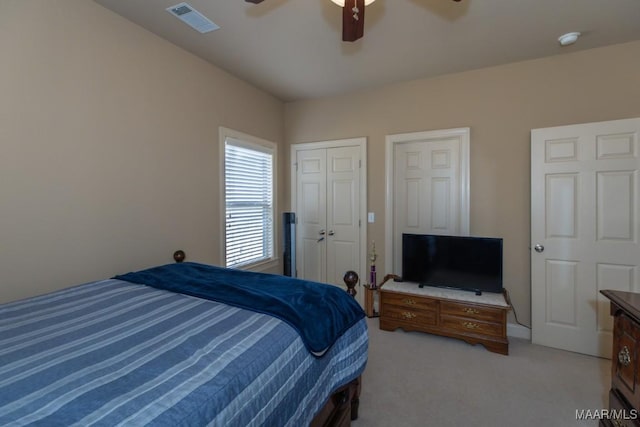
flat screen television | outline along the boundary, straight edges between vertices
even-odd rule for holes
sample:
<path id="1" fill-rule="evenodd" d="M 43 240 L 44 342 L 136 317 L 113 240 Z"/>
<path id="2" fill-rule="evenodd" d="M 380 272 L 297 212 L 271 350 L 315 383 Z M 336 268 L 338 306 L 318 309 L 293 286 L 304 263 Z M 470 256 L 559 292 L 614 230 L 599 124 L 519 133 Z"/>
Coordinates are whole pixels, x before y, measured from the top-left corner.
<path id="1" fill-rule="evenodd" d="M 452 288 L 473 291 L 477 294 L 484 292 L 502 293 L 503 289 L 502 277 L 503 267 L 503 240 L 499 238 L 456 236 L 417 234 L 403 234 L 402 241 L 402 281 L 415 282 L 423 286 L 431 286 Z"/>

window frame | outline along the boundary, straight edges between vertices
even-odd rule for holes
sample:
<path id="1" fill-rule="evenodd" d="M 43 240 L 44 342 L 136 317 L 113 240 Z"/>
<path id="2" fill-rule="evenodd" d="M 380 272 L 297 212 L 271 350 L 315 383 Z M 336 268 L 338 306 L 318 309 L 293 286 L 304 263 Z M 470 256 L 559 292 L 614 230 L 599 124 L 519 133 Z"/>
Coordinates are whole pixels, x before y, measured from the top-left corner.
<path id="1" fill-rule="evenodd" d="M 272 242 L 272 252 L 271 257 L 229 267 L 239 269 L 246 270 L 261 271 L 277 267 L 279 261 L 278 252 L 279 245 L 277 238 L 278 234 L 277 207 L 277 178 L 278 152 L 276 143 L 231 129 L 223 127 L 219 127 L 220 190 L 220 265 L 227 267 L 226 258 L 227 258 L 226 231 L 226 153 L 227 141 L 230 139 L 234 140 L 233 145 L 244 148 L 271 154 L 272 156 L 272 222 L 271 226 L 272 234 L 271 238 Z"/>

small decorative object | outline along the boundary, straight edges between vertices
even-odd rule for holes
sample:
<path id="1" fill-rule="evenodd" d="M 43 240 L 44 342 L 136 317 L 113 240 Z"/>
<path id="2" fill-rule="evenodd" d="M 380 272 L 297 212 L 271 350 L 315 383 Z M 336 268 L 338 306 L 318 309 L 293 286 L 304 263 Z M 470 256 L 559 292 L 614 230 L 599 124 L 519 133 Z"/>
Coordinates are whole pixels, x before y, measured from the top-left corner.
<path id="1" fill-rule="evenodd" d="M 186 255 L 184 251 L 182 250 L 178 250 L 174 252 L 173 257 L 173 258 L 176 263 L 180 263 L 183 262 L 186 257 Z"/>
<path id="2" fill-rule="evenodd" d="M 372 245 L 372 251 L 369 258 L 371 262 L 370 269 L 370 279 L 369 284 L 372 290 L 373 289 L 377 289 L 377 284 L 376 269 L 375 262 L 377 258 L 377 255 L 375 251 L 375 243 L 373 240 Z"/>
<path id="3" fill-rule="evenodd" d="M 368 317 L 375 317 L 379 316 L 379 296 L 377 282 L 377 275 L 375 263 L 377 256 L 375 249 L 375 241 L 372 241 L 372 249 L 369 255 L 370 265 L 370 274 L 368 286 L 365 286 L 365 312 Z"/>
<path id="4" fill-rule="evenodd" d="M 347 271 L 343 277 L 343 279 L 347 287 L 347 293 L 353 297 L 357 294 L 355 287 L 359 279 L 358 274 L 354 271 L 351 270 Z"/>

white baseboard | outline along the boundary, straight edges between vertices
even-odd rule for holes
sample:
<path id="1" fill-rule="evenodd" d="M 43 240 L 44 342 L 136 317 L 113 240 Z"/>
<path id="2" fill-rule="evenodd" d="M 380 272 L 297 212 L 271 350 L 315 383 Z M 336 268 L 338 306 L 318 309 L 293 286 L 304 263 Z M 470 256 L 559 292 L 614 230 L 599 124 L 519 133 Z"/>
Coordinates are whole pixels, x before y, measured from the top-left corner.
<path id="1" fill-rule="evenodd" d="M 531 340 L 531 330 L 519 324 L 513 323 L 507 323 L 507 334 L 509 337 L 520 338 Z"/>

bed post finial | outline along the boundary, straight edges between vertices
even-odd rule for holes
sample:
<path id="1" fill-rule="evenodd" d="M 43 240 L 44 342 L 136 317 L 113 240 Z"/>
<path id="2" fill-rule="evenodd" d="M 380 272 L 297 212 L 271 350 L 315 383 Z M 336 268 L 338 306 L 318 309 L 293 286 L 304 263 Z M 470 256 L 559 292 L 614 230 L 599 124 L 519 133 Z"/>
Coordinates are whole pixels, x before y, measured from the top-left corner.
<path id="1" fill-rule="evenodd" d="M 186 257 L 185 252 L 182 250 L 178 250 L 174 252 L 173 257 L 176 263 L 180 263 L 183 262 Z"/>
<path id="2" fill-rule="evenodd" d="M 350 270 L 345 273 L 343 279 L 347 287 L 347 293 L 353 297 L 357 294 L 355 287 L 359 279 L 358 274 L 354 271 Z"/>

